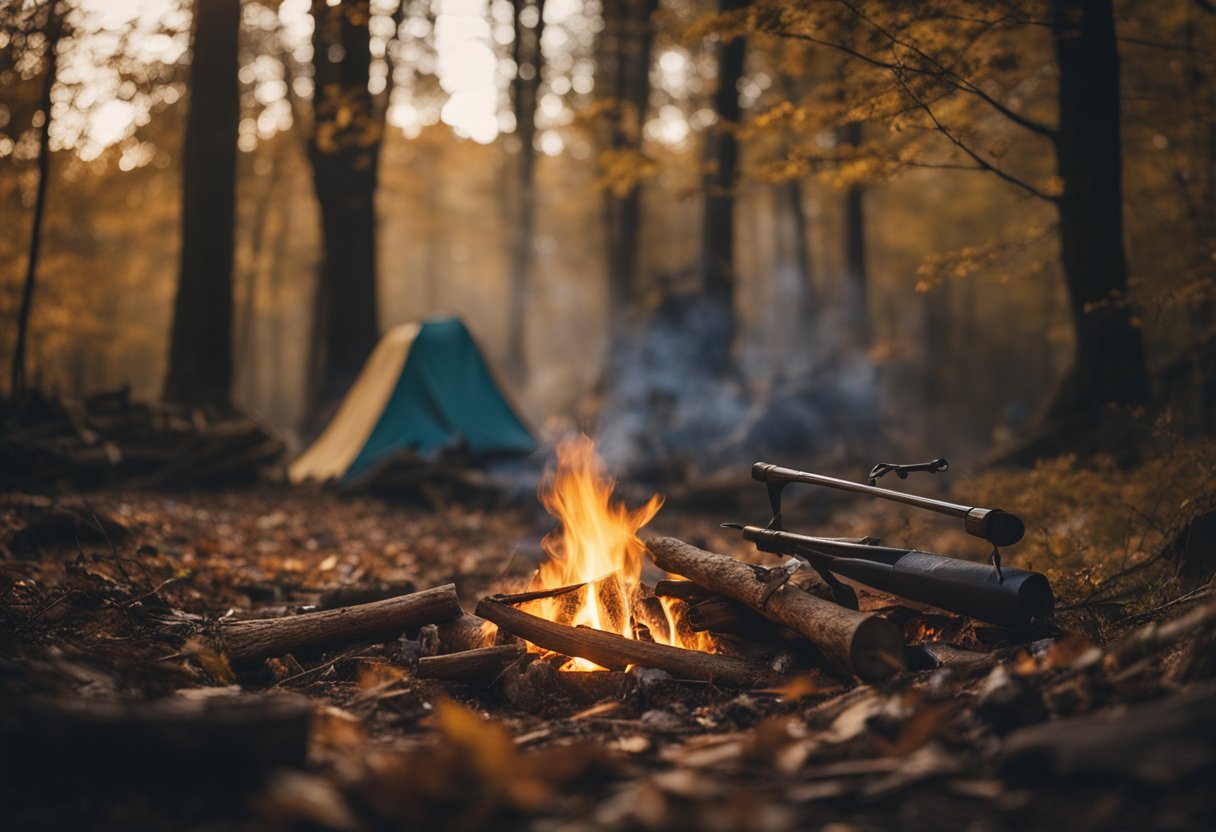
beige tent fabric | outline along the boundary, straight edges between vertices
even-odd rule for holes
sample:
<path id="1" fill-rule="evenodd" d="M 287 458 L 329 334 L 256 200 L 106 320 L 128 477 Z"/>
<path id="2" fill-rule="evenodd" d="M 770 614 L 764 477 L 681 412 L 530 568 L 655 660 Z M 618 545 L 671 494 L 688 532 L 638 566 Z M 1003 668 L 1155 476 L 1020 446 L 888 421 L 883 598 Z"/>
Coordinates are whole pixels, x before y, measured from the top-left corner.
<path id="1" fill-rule="evenodd" d="M 319 437 L 288 469 L 289 481 L 297 484 L 306 480 L 326 481 L 343 476 L 357 457 L 377 423 L 396 385 L 413 342 L 422 327 L 419 323 L 396 326 L 381 338 L 333 418 Z"/>

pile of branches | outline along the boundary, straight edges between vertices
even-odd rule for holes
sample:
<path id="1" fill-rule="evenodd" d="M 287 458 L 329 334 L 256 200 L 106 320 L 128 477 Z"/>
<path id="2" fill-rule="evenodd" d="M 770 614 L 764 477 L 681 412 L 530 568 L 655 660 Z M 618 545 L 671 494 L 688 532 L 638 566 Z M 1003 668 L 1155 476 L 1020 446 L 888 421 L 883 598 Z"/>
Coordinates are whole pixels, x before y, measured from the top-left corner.
<path id="1" fill-rule="evenodd" d="M 256 420 L 237 414 L 211 414 L 166 404 L 149 404 L 132 401 L 128 387 L 96 394 L 78 400 L 32 395 L 19 402 L 0 402 L 0 490 L 96 489 L 121 485 L 146 486 L 211 485 L 253 481 L 261 468 L 274 462 L 284 451 L 283 443 Z"/>

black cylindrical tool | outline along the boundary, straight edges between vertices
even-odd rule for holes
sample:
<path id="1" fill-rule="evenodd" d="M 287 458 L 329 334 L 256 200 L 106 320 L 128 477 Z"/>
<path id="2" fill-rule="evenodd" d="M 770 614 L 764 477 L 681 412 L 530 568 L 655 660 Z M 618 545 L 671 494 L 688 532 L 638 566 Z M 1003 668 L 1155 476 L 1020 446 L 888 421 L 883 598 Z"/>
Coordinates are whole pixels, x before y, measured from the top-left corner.
<path id="1" fill-rule="evenodd" d="M 903 598 L 1001 626 L 1019 628 L 1050 617 L 1054 608 L 1054 597 L 1047 578 L 1039 573 L 1018 569 L 1003 569 L 1003 580 L 991 566 L 915 550 L 869 545 L 796 534 L 753 526 L 742 526 L 742 535 L 763 551 L 802 557 L 813 566 Z"/>

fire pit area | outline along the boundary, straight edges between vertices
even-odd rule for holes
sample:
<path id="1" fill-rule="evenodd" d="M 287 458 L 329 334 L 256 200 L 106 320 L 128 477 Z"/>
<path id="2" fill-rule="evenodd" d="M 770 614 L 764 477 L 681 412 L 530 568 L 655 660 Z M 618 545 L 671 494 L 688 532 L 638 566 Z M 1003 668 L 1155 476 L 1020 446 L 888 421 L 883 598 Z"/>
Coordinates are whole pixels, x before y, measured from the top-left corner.
<path id="1" fill-rule="evenodd" d="M 90 508 L 126 537 L 110 546 L 100 539 L 38 562 L 8 562 L 6 674 L 35 692 L 3 718 L 8 760 L 0 789 L 27 827 L 55 828 L 101 806 L 109 821 L 138 826 L 186 816 L 186 828 L 250 818 L 274 828 L 373 829 L 401 825 L 464 829 L 832 829 L 1069 827 L 1088 830 L 1149 824 L 1168 804 L 1186 821 L 1213 808 L 1205 783 L 1214 755 L 1203 731 L 1212 728 L 1211 648 L 1216 612 L 1200 597 L 1163 616 L 1111 628 L 1087 610 L 1056 609 L 1010 551 L 1002 567 L 883 546 L 874 538 L 818 538 L 786 530 L 776 488 L 772 517 L 740 529 L 720 528 L 721 518 L 664 508 L 661 496 L 626 506 L 589 439 L 566 440 L 539 496 L 552 518 L 536 567 L 510 549 L 533 530 L 524 514 L 406 510 L 377 500 L 259 490 L 178 501 L 146 494 L 119 495 Z M 964 530 L 973 537 L 1009 536 L 1008 519 L 986 527 L 973 520 Z M 5 515 L 10 529 L 42 509 L 28 504 Z M 140 802 L 149 781 L 174 805 Z M 1110 777 L 1137 785 L 1124 794 L 1103 790 Z M 67 788 L 75 798 L 56 803 L 45 796 Z M 965 607 L 978 592 L 987 607 Z"/>

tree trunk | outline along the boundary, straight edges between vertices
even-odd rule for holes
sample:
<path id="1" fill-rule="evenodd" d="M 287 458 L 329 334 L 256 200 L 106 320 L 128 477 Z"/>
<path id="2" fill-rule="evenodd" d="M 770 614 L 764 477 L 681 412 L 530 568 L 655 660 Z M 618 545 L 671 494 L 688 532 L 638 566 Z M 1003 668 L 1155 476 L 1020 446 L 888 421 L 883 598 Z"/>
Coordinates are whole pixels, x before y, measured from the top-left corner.
<path id="1" fill-rule="evenodd" d="M 649 109 L 650 76 L 653 48 L 653 30 L 651 19 L 658 8 L 658 0 L 615 0 L 605 5 L 605 31 L 611 34 L 614 58 L 612 127 L 609 145 L 611 149 L 640 152 L 644 141 L 644 128 Z M 604 194 L 609 296 L 609 332 L 612 343 L 618 342 L 623 332 L 628 311 L 638 295 L 638 271 L 641 213 L 641 188 L 633 185 L 623 196 L 609 187 Z"/>
<path id="2" fill-rule="evenodd" d="M 814 325 L 819 312 L 814 279 L 814 271 L 811 253 L 810 228 L 804 206 L 804 190 L 802 179 L 792 178 L 777 187 L 776 199 L 778 238 L 778 267 L 782 266 L 785 259 L 791 252 L 797 280 L 796 294 L 777 297 L 777 303 L 784 304 L 789 296 L 794 326 L 799 328 Z M 778 88 L 784 98 L 794 102 L 802 96 L 796 79 L 782 71 L 778 76 Z M 790 156 L 790 149 L 788 141 L 783 148 L 782 156 Z M 787 237 L 787 228 L 793 233 Z"/>
<path id="3" fill-rule="evenodd" d="M 271 307 L 272 335 L 270 339 L 269 362 L 271 382 L 270 401 L 266 405 L 274 423 L 280 425 L 287 424 L 294 409 L 289 404 L 289 372 L 284 359 L 288 315 L 284 309 L 287 302 L 283 288 L 290 283 L 286 276 L 289 239 L 294 221 L 295 201 L 289 198 L 283 200 L 279 209 L 272 255 L 269 265 L 269 291 Z"/>
<path id="4" fill-rule="evenodd" d="M 190 405 L 207 405 L 222 409 L 230 407 L 233 371 L 232 334 L 236 165 L 239 115 L 238 52 L 241 12 L 240 0 L 197 0 L 195 7 L 193 58 L 191 65 L 191 96 L 182 161 L 183 187 L 181 263 L 170 343 L 169 368 L 163 396 L 168 400 Z"/>
<path id="5" fill-rule="evenodd" d="M 811 257 L 808 220 L 803 205 L 803 186 L 800 180 L 792 179 L 782 185 L 789 212 L 793 231 L 794 260 L 800 282 L 797 300 L 798 320 L 799 324 L 811 324 L 817 313 L 814 283 L 814 275 Z"/>
<path id="6" fill-rule="evenodd" d="M 1149 398 L 1143 337 L 1127 299 L 1127 266 L 1124 249 L 1119 90 L 1119 63 L 1112 0 L 1052 0 L 1057 24 L 1052 30 L 1060 78 L 1057 171 L 1065 186 L 1058 200 L 1061 252 L 1075 329 L 1075 361 L 1048 414 L 1057 418 L 1093 412 L 1106 403 L 1137 404 Z"/>
<path id="7" fill-rule="evenodd" d="M 707 302 L 704 353 L 707 366 L 712 372 L 723 373 L 729 366 L 731 344 L 734 334 L 733 295 L 734 273 L 734 189 L 738 158 L 738 141 L 731 129 L 740 119 L 738 84 L 744 71 L 746 40 L 742 37 L 736 37 L 718 48 L 718 85 L 713 96 L 713 108 L 716 118 L 715 126 L 707 133 L 705 146 L 704 207 L 699 271 Z M 737 11 L 748 6 L 748 0 L 719 0 L 719 11 L 726 12 Z"/>
<path id="8" fill-rule="evenodd" d="M 318 313 L 314 337 L 323 341 L 314 411 L 324 414 L 346 391 L 378 339 L 378 321 L 376 291 L 376 235 L 375 194 L 383 129 L 367 85 L 370 73 L 370 0 L 344 0 L 334 7 L 321 0 L 314 0 L 313 60 L 315 84 L 314 124 L 309 148 L 320 211 L 324 254 L 319 282 Z"/>
<path id="9" fill-rule="evenodd" d="M 870 338 L 868 322 L 866 246 L 865 237 L 864 189 L 861 185 L 853 184 L 847 189 L 845 197 L 844 232 L 845 266 L 845 322 L 854 344 L 864 349 L 869 346 Z M 840 127 L 840 141 L 852 147 L 857 147 L 862 142 L 863 124 L 854 120 Z"/>
<path id="10" fill-rule="evenodd" d="M 26 344 L 41 245 L 42 228 L 49 177 L 50 150 L 49 137 L 52 108 L 52 94 L 58 70 L 58 46 L 62 31 L 62 15 L 56 1 L 48 8 L 46 58 L 47 64 L 39 107 L 43 117 L 39 135 L 38 177 L 26 272 L 18 320 L 18 328 L 10 379 L 10 393 L 14 400 L 21 398 L 26 386 Z"/>
<path id="11" fill-rule="evenodd" d="M 527 376 L 526 337 L 526 313 L 535 229 L 534 169 L 535 165 L 535 113 L 543 66 L 541 43 L 544 26 L 544 0 L 515 0 L 513 56 L 517 69 L 512 85 L 513 107 L 519 144 L 516 177 L 517 212 L 510 264 L 508 355 L 508 368 L 515 382 L 522 385 Z M 522 18 L 530 9 L 535 10 L 536 22 L 529 27 Z"/>
<path id="12" fill-rule="evenodd" d="M 256 204 L 252 234 L 249 245 L 249 259 L 247 272 L 244 276 L 236 342 L 236 354 L 243 365 L 242 382 L 239 386 L 246 404 L 259 403 L 262 380 L 260 350 L 256 348 L 257 338 L 257 300 L 266 257 L 266 239 L 274 220 L 273 206 L 278 196 L 279 184 L 288 143 L 280 137 L 276 139 L 269 162 L 270 168 Z"/>

